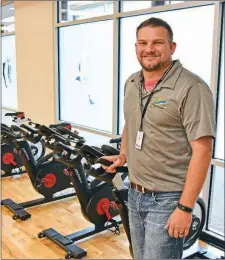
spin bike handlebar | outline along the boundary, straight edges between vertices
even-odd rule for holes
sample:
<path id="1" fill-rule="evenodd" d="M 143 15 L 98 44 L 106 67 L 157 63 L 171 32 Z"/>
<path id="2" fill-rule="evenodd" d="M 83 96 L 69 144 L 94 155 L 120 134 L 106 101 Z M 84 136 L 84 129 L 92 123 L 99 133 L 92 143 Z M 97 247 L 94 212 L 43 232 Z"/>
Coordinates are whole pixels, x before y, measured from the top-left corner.
<path id="1" fill-rule="evenodd" d="M 55 148 L 61 148 L 62 151 L 66 151 L 67 152 L 69 156 L 65 156 L 65 155 L 61 157 L 60 154 L 56 154 L 56 159 L 57 159 L 66 164 L 72 167 L 76 166 L 75 165 L 75 160 L 72 160 L 69 158 L 72 154 L 76 156 L 80 156 L 84 158 L 89 162 L 92 164 L 94 164 L 98 163 L 103 164 L 107 166 L 109 166 L 113 163 L 100 157 L 104 156 L 104 154 L 90 146 L 86 145 L 84 145 L 79 148 L 69 146 L 61 142 L 55 143 Z M 111 179 L 112 179 L 109 173 L 105 173 L 105 169 L 104 171 L 102 167 L 98 169 L 91 168 L 90 173 L 90 175 L 95 176 L 99 176 L 100 179 L 100 177 L 109 179 L 109 175 Z M 124 173 L 128 172 L 128 171 L 127 167 L 116 167 L 116 172 Z"/>
<path id="2" fill-rule="evenodd" d="M 43 125 L 41 126 L 40 126 L 38 131 L 40 136 L 46 137 L 45 138 L 45 145 L 46 147 L 54 152 L 58 152 L 56 153 L 62 152 L 62 149 L 56 145 L 60 142 L 67 144 L 65 145 L 70 145 L 70 141 L 72 140 L 66 138 L 63 136 L 59 134 L 53 130 Z"/>
<path id="3" fill-rule="evenodd" d="M 105 159 L 101 158 L 100 158 L 96 160 L 96 163 L 99 163 L 103 165 L 108 166 L 112 165 L 113 163 Z M 121 173 L 128 172 L 128 167 L 124 166 L 119 166 L 121 167 L 118 167 L 114 170 L 116 170 L 116 173 Z M 108 173 L 106 172 L 107 175 L 113 175 L 112 173 Z"/>
<path id="4" fill-rule="evenodd" d="M 104 156 L 104 154 L 97 150 L 96 150 L 92 147 L 85 145 L 82 146 L 78 148 L 77 147 L 73 147 L 61 142 L 56 142 L 55 144 L 54 151 L 58 152 L 60 149 L 62 153 L 54 154 L 55 159 L 56 159 L 69 166 L 74 168 L 76 165 L 76 158 L 72 160 L 70 158 L 71 155 L 84 157 L 86 160 L 92 164 L 94 164 L 96 160 L 102 156 Z M 66 154 L 64 153 L 62 152 L 66 152 Z"/>
<path id="5" fill-rule="evenodd" d="M 58 129 L 60 132 L 60 133 L 69 135 L 69 136 L 74 138 L 76 139 L 81 143 L 85 143 L 85 139 L 77 134 L 72 132 L 72 131 L 62 126 L 61 126 L 57 127 L 57 131 Z"/>
<path id="6" fill-rule="evenodd" d="M 39 142 L 41 138 L 41 136 L 39 135 L 34 136 L 33 132 L 31 133 L 30 133 L 27 132 L 20 127 L 15 125 L 10 126 L 12 127 L 7 127 L 7 129 L 4 125 L 2 126 L 1 127 L 2 133 L 6 135 L 3 138 L 4 141 L 8 141 L 9 142 L 18 140 L 16 139 L 20 139 L 24 138 L 26 140 L 30 141 L 30 142 L 35 144 Z M 23 125 L 25 126 L 24 128 L 29 130 L 31 131 L 27 125 Z M 19 134 L 15 134 L 15 132 L 19 132 Z"/>
<path id="7" fill-rule="evenodd" d="M 19 132 L 24 134 L 23 135 L 24 139 L 29 141 L 34 144 L 37 144 L 41 139 L 41 135 L 39 135 L 38 131 L 30 126 L 29 126 L 25 124 L 21 124 L 20 128 L 19 126 L 14 126 L 14 127 L 16 131 L 21 131 Z M 23 130 L 26 129 L 27 131 Z"/>
<path id="8" fill-rule="evenodd" d="M 115 144 L 121 143 L 122 139 L 122 137 L 118 137 L 120 138 L 115 138 L 110 140 L 109 143 L 117 143 Z"/>
<path id="9" fill-rule="evenodd" d="M 30 125 L 36 129 L 38 129 L 38 127 L 42 126 L 38 123 L 36 123 L 32 121 L 31 120 L 28 124 Z"/>
<path id="10" fill-rule="evenodd" d="M 10 130 L 2 128 L 1 130 L 1 134 L 5 137 L 2 138 L 5 138 L 13 140 L 20 139 L 24 137 L 24 135 L 17 135 Z"/>
<path id="11" fill-rule="evenodd" d="M 94 177 L 99 180 L 106 182 L 111 182 L 114 178 L 117 173 L 128 173 L 128 167 L 124 166 L 120 167 L 117 167 L 115 170 L 117 171 L 114 173 L 109 173 L 107 172 L 101 167 L 97 169 L 96 169 L 92 167 L 88 172 L 88 174 Z M 105 166 L 109 166 L 113 164 L 113 163 L 105 159 L 101 158 L 98 158 L 95 163 L 99 163 L 105 165 Z"/>
<path id="12" fill-rule="evenodd" d="M 15 140 L 16 136 L 8 126 L 2 123 L 1 124 L 1 139 L 2 143 L 9 144 L 11 144 L 12 140 Z"/>
<path id="13" fill-rule="evenodd" d="M 53 134 L 53 135 L 48 137 L 48 141 L 55 140 L 51 143 L 53 144 L 54 142 L 54 146 L 52 147 L 55 147 L 59 142 L 65 145 L 70 145 L 71 140 L 63 137 L 63 136 L 57 134 Z"/>
<path id="14" fill-rule="evenodd" d="M 27 134 L 26 131 L 23 130 L 23 129 L 16 125 L 11 125 L 10 129 L 14 132 L 18 132 L 23 135 L 25 136 Z"/>
<path id="15" fill-rule="evenodd" d="M 1 128 L 2 130 L 11 131 L 10 127 L 7 125 L 3 123 L 1 123 Z"/>
<path id="16" fill-rule="evenodd" d="M 54 143 L 56 150 L 57 148 L 61 150 L 61 152 L 65 151 L 70 154 L 75 154 L 75 150 L 77 153 L 78 149 L 76 148 L 72 148 L 69 144 L 65 144 L 65 142 L 57 141 L 59 142 L 56 142 Z"/>
<path id="17" fill-rule="evenodd" d="M 30 126 L 25 124 L 21 124 L 21 126 L 20 127 L 25 129 L 29 131 L 30 133 L 34 135 L 34 134 L 38 134 L 38 131 L 34 128 Z"/>
<path id="18" fill-rule="evenodd" d="M 59 133 L 51 128 L 44 125 L 40 125 L 38 128 L 38 131 L 42 136 L 49 137 L 53 135 L 57 135 L 55 136 L 59 135 Z"/>

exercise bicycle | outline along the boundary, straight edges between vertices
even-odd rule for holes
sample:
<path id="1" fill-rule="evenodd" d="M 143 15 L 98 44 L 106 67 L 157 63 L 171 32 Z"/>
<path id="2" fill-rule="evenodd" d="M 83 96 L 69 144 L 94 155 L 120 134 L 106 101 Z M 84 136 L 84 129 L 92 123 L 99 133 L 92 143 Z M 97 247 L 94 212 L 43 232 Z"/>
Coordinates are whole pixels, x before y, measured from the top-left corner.
<path id="1" fill-rule="evenodd" d="M 70 180 L 66 175 L 64 171 L 67 168 L 64 164 L 54 160 L 53 159 L 52 153 L 48 154 L 48 155 L 37 162 L 35 160 L 30 147 L 26 139 L 33 143 L 39 142 L 42 137 L 37 130 L 32 127 L 28 125 L 20 125 L 28 131 L 26 132 L 21 128 L 17 126 L 17 131 L 19 128 L 20 133 L 16 135 L 16 134 L 3 128 L 2 133 L 3 137 L 15 144 L 15 149 L 16 153 L 20 156 L 22 163 L 25 167 L 32 185 L 35 191 L 44 196 L 44 198 L 39 199 L 21 203 L 16 203 L 10 199 L 5 199 L 1 201 L 1 204 L 6 206 L 8 209 L 14 213 L 13 218 L 14 220 L 18 219 L 25 220 L 31 217 L 31 214 L 24 210 L 26 208 L 55 201 L 73 196 L 75 195 L 75 192 L 63 195 L 58 196 L 54 196 L 56 193 L 73 187 Z M 58 134 L 54 130 L 49 128 L 48 130 L 53 134 Z M 83 143 L 86 141 L 83 138 L 79 137 L 81 139 L 78 141 Z"/>
<path id="2" fill-rule="evenodd" d="M 16 175 L 20 175 L 27 172 L 22 169 L 22 163 L 20 157 L 14 153 L 15 145 L 12 143 L 8 143 L 6 139 L 2 140 L 1 149 L 1 170 L 5 173 L 1 174 L 1 178 L 3 178 Z M 25 117 L 25 113 L 23 112 L 16 112 L 14 113 L 6 113 L 5 116 L 7 117 L 11 117 L 13 118 L 12 122 L 16 124 L 11 125 L 11 130 L 18 131 L 15 126 L 20 126 L 20 125 L 31 121 L 31 119 Z M 42 139 L 40 139 L 40 141 L 36 143 L 35 144 L 28 141 L 29 145 L 30 145 L 33 156 L 36 161 L 40 160 L 44 156 L 45 152 L 45 147 Z M 10 128 L 5 124 L 0 124 L 6 128 Z M 15 127 L 14 129 L 12 128 Z"/>
<path id="3" fill-rule="evenodd" d="M 76 191 L 77 197 L 81 207 L 81 211 L 86 220 L 93 223 L 93 227 L 64 236 L 59 233 L 55 230 L 51 228 L 41 231 L 38 235 L 39 238 L 47 237 L 62 248 L 67 252 L 65 257 L 66 259 L 73 258 L 81 258 L 86 256 L 87 252 L 81 248 L 74 244 L 74 242 L 90 236 L 108 229 L 114 228 L 113 233 L 119 233 L 119 224 L 122 223 L 120 219 L 117 221 L 115 217 L 119 215 L 118 207 L 112 194 L 113 187 L 111 183 L 102 182 L 93 188 L 88 185 L 85 175 L 85 169 L 87 170 L 90 166 L 82 166 L 82 159 L 86 158 L 86 164 L 93 164 L 99 158 L 105 155 L 100 151 L 87 145 L 83 145 L 74 147 L 72 144 L 66 145 L 62 138 L 53 135 L 52 138 L 46 146 L 55 152 L 54 158 L 68 166 L 66 170 L 67 174 L 70 178 Z M 122 174 L 122 179 L 126 179 L 127 173 Z"/>
<path id="4" fill-rule="evenodd" d="M 130 246 L 130 253 L 133 258 L 132 245 L 130 233 L 128 213 L 128 209 L 127 205 L 128 199 L 128 189 L 124 187 L 123 183 L 119 174 L 119 172 L 123 172 L 128 171 L 127 167 L 119 167 L 116 169 L 117 173 L 115 174 L 107 173 L 104 169 L 100 167 L 101 168 L 96 169 L 92 167 L 88 173 L 90 175 L 102 181 L 107 182 L 113 183 L 114 187 L 113 194 L 116 200 L 117 206 L 118 204 L 120 214 L 124 227 Z M 198 206 L 200 210 L 200 217 L 194 214 L 192 216 L 192 222 L 188 236 L 185 239 L 183 247 L 184 251 L 191 248 L 191 246 L 195 244 L 201 233 L 205 223 L 206 213 L 206 209 L 204 201 L 199 197 L 196 202 L 196 206 Z M 100 163 L 107 166 L 111 166 L 111 162 L 101 158 L 96 161 L 96 163 Z M 188 258 L 196 253 L 191 251 L 189 253 L 185 252 L 186 258 Z"/>

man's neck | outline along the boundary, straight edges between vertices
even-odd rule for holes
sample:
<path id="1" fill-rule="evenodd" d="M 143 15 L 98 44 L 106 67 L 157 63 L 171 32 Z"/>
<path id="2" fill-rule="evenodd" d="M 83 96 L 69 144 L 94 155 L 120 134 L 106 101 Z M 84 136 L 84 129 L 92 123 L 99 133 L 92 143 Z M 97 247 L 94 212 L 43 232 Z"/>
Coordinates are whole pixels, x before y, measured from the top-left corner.
<path id="1" fill-rule="evenodd" d="M 172 62 L 172 60 L 171 60 L 162 68 L 161 68 L 158 70 L 150 72 L 143 70 L 144 80 L 147 81 L 151 81 L 158 80 L 162 77 L 165 72 L 170 66 Z"/>

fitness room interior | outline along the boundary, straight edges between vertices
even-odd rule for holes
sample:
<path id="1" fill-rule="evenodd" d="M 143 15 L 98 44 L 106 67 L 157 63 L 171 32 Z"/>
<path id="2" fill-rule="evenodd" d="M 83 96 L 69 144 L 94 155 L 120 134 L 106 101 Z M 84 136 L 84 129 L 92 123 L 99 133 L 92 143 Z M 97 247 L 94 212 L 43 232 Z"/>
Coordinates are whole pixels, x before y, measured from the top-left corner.
<path id="1" fill-rule="evenodd" d="M 183 66 L 203 79 L 212 91 L 211 99 L 215 106 L 216 129 L 211 162 L 206 168 L 206 176 L 204 184 L 194 204 L 189 233 L 184 239 L 182 259 L 224 259 L 224 126 L 224 59 L 225 1 L 14 1 L 5 1 L 1 0 L 2 85 L 1 122 L 1 259 L 130 259 L 134 258 L 131 242 L 128 212 L 128 196 L 129 180 L 127 164 L 117 169 L 117 174 L 109 173 L 102 168 L 103 164 L 110 166 L 101 157 L 105 155 L 120 155 L 121 137 L 125 121 L 123 112 L 124 86 L 129 76 L 142 69 L 135 54 L 136 30 L 141 22 L 152 17 L 164 19 L 171 27 L 177 47 L 172 60 L 179 59 Z"/>

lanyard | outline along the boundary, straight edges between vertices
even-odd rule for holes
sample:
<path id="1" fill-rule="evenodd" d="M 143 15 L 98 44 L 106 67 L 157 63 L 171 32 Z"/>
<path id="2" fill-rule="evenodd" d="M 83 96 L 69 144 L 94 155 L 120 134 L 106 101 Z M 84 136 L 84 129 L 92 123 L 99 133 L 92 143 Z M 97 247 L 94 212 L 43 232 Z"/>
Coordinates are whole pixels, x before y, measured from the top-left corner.
<path id="1" fill-rule="evenodd" d="M 166 70 L 155 86 L 152 91 L 149 95 L 146 103 L 143 109 L 142 92 L 143 87 L 144 89 L 144 80 L 143 71 L 142 74 L 139 87 L 139 98 L 140 102 L 141 118 L 141 122 L 139 130 L 142 131 L 143 127 L 143 119 L 146 113 L 147 108 L 154 92 L 154 91 L 158 85 L 162 82 L 172 68 L 176 61 L 173 61 L 169 68 Z"/>

